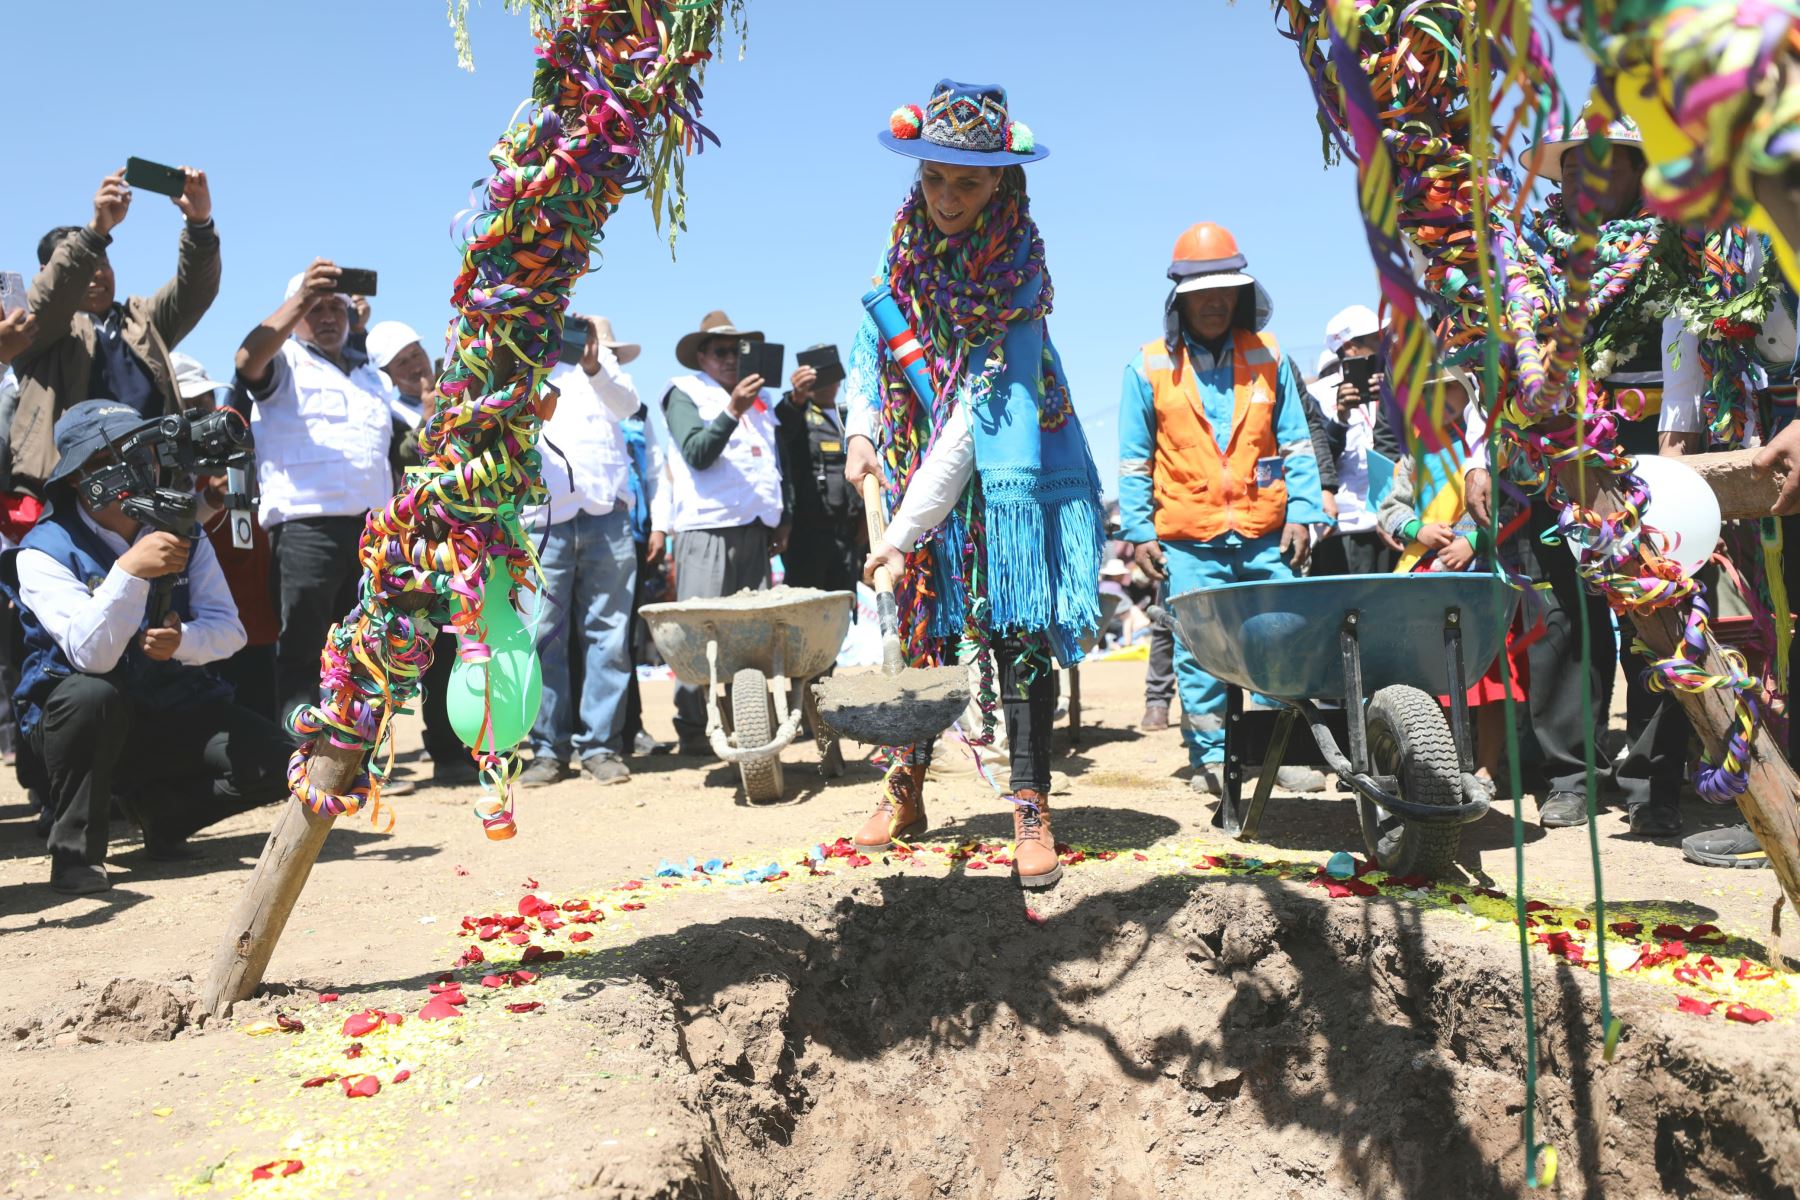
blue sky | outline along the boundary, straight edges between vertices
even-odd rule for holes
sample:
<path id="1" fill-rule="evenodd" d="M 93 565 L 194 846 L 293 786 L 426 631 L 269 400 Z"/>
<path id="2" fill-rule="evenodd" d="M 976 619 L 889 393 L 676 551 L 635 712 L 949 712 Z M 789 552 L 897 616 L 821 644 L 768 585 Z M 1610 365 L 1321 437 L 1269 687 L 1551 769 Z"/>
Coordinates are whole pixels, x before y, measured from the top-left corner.
<path id="1" fill-rule="evenodd" d="M 1310 369 L 1333 311 L 1375 297 L 1348 164 L 1325 171 L 1311 94 L 1292 45 L 1277 34 L 1267 5 L 1206 0 L 1142 0 L 1110 22 L 1070 0 L 914 0 L 903 9 L 861 2 L 752 0 L 743 55 L 735 37 L 706 74 L 705 121 L 722 139 L 688 166 L 688 226 L 673 261 L 644 204 L 626 199 L 575 298 L 577 310 L 610 315 L 620 336 L 646 348 L 631 370 L 649 400 L 675 371 L 673 343 L 714 307 L 790 347 L 848 339 L 912 166 L 874 141 L 896 105 L 923 102 L 939 77 L 999 82 L 1052 156 L 1030 168 L 1030 184 L 1057 294 L 1051 325 L 1109 492 L 1117 472 L 1115 417 L 1122 364 L 1158 332 L 1169 249 L 1180 230 L 1203 218 L 1227 224 L 1274 297 L 1276 335 Z M 0 269 L 35 270 L 35 241 L 52 225 L 87 221 L 97 181 L 131 155 L 207 169 L 225 254 L 223 291 L 186 349 L 221 373 L 244 334 L 280 302 L 285 281 L 316 255 L 381 272 L 375 317 L 405 320 L 434 341 L 444 326 L 458 255 L 447 231 L 487 169 L 486 152 L 528 93 L 533 60 L 526 20 L 491 0 L 470 11 L 476 71 L 458 69 L 442 0 L 316 0 L 304 5 L 185 0 L 178 4 L 90 0 L 75 38 L 67 5 L 8 4 L 0 29 L 16 111 L 8 129 L 13 171 L 0 227 Z M 179 216 L 165 198 L 140 192 L 111 252 L 123 291 L 151 292 L 173 271 Z"/>

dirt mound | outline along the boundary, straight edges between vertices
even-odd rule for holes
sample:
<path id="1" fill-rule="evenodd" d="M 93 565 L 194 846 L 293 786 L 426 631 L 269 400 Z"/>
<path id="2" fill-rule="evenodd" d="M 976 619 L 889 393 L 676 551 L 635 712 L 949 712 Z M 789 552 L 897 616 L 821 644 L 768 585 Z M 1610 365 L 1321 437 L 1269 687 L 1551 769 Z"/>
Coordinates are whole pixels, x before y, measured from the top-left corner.
<path id="1" fill-rule="evenodd" d="M 1153 879 L 1131 890 L 1083 894 L 1075 877 L 1030 915 L 1008 880 L 888 878 L 853 889 L 832 908 L 803 902 L 794 920 L 747 918 L 685 931 L 683 952 L 656 964 L 679 1014 L 681 1046 L 718 1139 L 717 1177 L 701 1194 L 791 1198 L 1195 1196 L 1228 1190 L 1249 1197 L 1502 1195 L 1522 1192 L 1523 1045 L 1516 957 L 1501 943 L 1397 902 L 1331 902 L 1318 892 L 1271 879 Z M 1744 1039 L 1672 1014 L 1669 994 L 1623 982 L 1614 995 L 1628 1030 L 1612 1065 L 1600 1062 L 1593 977 L 1539 960 L 1540 1136 L 1560 1150 L 1559 1195 L 1793 1196 L 1800 1177 L 1800 1094 L 1774 1054 L 1748 1057 Z"/>
<path id="2" fill-rule="evenodd" d="M 82 1043 L 158 1042 L 171 1040 L 194 1023 L 197 998 L 186 988 L 165 983 L 115 977 L 95 991 L 92 986 L 78 981 L 75 1001 L 58 1015 L 47 1019 L 36 1018 L 11 1030 L 12 1040 L 25 1043 L 64 1045 Z"/>

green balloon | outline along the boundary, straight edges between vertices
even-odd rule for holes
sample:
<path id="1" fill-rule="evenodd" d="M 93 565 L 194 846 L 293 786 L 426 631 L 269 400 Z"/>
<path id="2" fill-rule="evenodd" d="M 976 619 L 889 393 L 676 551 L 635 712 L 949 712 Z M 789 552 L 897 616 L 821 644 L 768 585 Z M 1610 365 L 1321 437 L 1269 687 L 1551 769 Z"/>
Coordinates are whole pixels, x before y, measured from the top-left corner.
<path id="1" fill-rule="evenodd" d="M 499 562 L 492 562 L 483 591 L 481 613 L 491 657 L 485 664 L 458 659 L 452 669 L 446 693 L 447 717 L 460 740 L 469 747 L 504 752 L 518 745 L 532 729 L 542 701 L 542 676 L 532 631 L 526 627 L 510 599 L 511 577 Z"/>

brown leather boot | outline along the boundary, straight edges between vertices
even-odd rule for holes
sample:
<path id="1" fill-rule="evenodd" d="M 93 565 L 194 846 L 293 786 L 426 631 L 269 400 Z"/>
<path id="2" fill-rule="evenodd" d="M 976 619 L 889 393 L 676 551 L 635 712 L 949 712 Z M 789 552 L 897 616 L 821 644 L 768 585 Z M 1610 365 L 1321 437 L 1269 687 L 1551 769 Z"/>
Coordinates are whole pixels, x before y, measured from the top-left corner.
<path id="1" fill-rule="evenodd" d="M 1062 873 L 1062 867 L 1055 849 L 1047 797 L 1032 790 L 1020 790 L 1012 797 L 1014 804 L 1015 843 L 1013 849 L 1014 873 L 1020 887 L 1030 889 L 1048 888 L 1058 882 Z"/>
<path id="2" fill-rule="evenodd" d="M 907 839 L 922 835 L 929 826 L 921 793 L 927 768 L 921 765 L 894 764 L 889 770 L 884 780 L 881 798 L 873 812 L 854 836 L 853 841 L 858 849 L 866 852 L 886 850 L 896 838 Z"/>

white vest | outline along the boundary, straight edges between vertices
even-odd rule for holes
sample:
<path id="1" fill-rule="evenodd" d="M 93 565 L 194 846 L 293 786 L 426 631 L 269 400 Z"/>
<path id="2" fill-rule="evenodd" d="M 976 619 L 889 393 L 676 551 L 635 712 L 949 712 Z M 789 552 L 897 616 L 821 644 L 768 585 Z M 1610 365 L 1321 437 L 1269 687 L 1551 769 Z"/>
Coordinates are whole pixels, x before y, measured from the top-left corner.
<path id="1" fill-rule="evenodd" d="M 606 408 L 589 377 L 578 364 L 558 364 L 548 379 L 561 392 L 553 415 L 542 428 L 538 445 L 542 478 L 550 496 L 549 504 L 531 509 L 526 518 L 534 524 L 542 521 L 547 508 L 549 523 L 560 524 L 580 513 L 601 514 L 612 512 L 619 500 L 630 500 L 629 458 L 621 425 Z"/>
<path id="2" fill-rule="evenodd" d="M 278 384 L 269 398 L 255 402 L 252 415 L 260 492 L 259 519 L 266 530 L 293 518 L 321 516 L 358 516 L 386 504 L 394 486 L 388 458 L 393 419 L 378 369 L 366 361 L 347 374 L 291 338 L 281 346 Z"/>
<path id="3" fill-rule="evenodd" d="M 783 503 L 773 394 L 765 388 L 760 403 L 741 418 L 720 457 L 706 470 L 693 470 L 676 446 L 667 458 L 673 482 L 672 532 L 744 526 L 760 521 L 772 529 L 781 522 Z M 729 407 L 730 393 L 709 378 L 689 374 L 673 379 L 670 384 L 695 402 L 702 423 L 710 422 Z"/>

